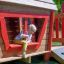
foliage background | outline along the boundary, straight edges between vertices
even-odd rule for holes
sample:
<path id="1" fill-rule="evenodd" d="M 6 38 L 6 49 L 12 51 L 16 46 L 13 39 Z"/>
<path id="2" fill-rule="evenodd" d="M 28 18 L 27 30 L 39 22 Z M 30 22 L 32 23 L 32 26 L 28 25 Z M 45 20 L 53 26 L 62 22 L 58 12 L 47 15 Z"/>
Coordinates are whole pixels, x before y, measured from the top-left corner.
<path id="1" fill-rule="evenodd" d="M 57 6 L 58 10 L 57 12 L 59 12 L 57 13 L 61 12 L 62 4 L 64 1 L 64 0 L 53 0 Z"/>

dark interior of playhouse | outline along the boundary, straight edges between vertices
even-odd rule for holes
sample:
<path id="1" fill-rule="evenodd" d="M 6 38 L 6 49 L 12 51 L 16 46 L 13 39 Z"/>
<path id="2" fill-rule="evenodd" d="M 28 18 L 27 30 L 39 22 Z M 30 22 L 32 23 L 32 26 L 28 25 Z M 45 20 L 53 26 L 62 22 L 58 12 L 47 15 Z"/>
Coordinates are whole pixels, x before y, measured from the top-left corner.
<path id="1" fill-rule="evenodd" d="M 19 23 L 20 25 L 19 18 L 7 17 L 5 18 L 7 30 L 9 38 L 10 43 L 13 43 L 15 37 L 19 34 L 20 30 L 19 26 L 20 28 Z M 36 25 L 37 29 L 38 29 L 34 35 L 35 39 L 33 38 L 32 37 L 33 41 L 37 41 L 38 39 L 39 33 L 40 35 L 40 31 L 42 27 L 43 23 L 44 25 L 44 20 L 46 19 L 40 19 L 42 18 L 37 19 L 39 18 L 34 18 L 34 24 Z M 24 27 L 25 22 L 24 24 L 25 19 L 23 17 L 22 21 L 22 25 L 23 25 L 22 29 L 26 27 Z M 28 25 L 32 24 L 31 23 L 31 21 L 29 17 L 28 19 Z"/>

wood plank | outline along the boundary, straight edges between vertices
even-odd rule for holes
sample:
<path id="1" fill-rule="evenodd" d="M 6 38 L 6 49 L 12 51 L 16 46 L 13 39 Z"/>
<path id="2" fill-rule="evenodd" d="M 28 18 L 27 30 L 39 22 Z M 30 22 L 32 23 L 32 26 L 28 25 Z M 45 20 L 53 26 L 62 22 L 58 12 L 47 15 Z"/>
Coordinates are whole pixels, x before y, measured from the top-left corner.
<path id="1" fill-rule="evenodd" d="M 57 60 L 58 60 L 60 64 L 64 64 L 64 61 L 60 59 L 59 61 L 58 56 L 53 53 L 52 52 L 52 57 L 53 57 Z"/>
<path id="2" fill-rule="evenodd" d="M 48 50 L 51 50 L 52 45 L 52 41 L 53 33 L 53 29 L 54 19 L 54 15 L 55 17 L 54 11 L 51 11 L 50 16 L 50 21 L 49 30 L 49 34 L 48 43 L 47 47 L 48 45 L 47 49 L 48 47 Z"/>
<path id="3" fill-rule="evenodd" d="M 53 38 L 53 40 L 52 38 L 53 42 L 63 42 L 64 40 L 64 38 Z"/>
<path id="4" fill-rule="evenodd" d="M 47 53 L 51 51 L 41 51 L 43 52 L 39 52 L 28 54 L 26 55 L 26 59 L 28 57 L 37 55 Z"/>
<path id="5" fill-rule="evenodd" d="M 0 58 L 0 63 L 6 62 L 14 60 L 21 59 L 22 58 L 21 54 L 20 56 L 14 57 L 10 57 L 4 58 Z M 43 52 L 39 52 L 28 54 L 27 53 L 26 58 L 37 55 L 47 53 L 50 51 L 41 51 Z"/>
<path id="6" fill-rule="evenodd" d="M 0 58 L 0 63 L 6 62 L 14 60 L 21 59 L 21 57 L 8 57 L 6 58 Z"/>
<path id="7" fill-rule="evenodd" d="M 64 47 L 56 47 L 56 49 L 53 49 L 51 54 L 52 54 L 53 57 L 62 64 L 64 64 Z"/>
<path id="8" fill-rule="evenodd" d="M 52 47 L 51 50 L 62 48 L 64 47 L 64 46 L 54 46 L 56 47 Z"/>
<path id="9" fill-rule="evenodd" d="M 1 44 L 0 46 L 0 59 L 3 55 L 1 47 Z"/>

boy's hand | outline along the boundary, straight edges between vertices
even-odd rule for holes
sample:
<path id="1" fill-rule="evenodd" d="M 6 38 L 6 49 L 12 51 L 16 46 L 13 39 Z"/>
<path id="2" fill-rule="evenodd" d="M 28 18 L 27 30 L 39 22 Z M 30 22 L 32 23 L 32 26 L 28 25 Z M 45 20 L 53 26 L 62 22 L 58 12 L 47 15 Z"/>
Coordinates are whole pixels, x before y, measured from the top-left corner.
<path id="1" fill-rule="evenodd" d="M 29 36 L 25 34 L 20 35 L 24 38 L 27 38 Z"/>
<path id="2" fill-rule="evenodd" d="M 26 43 L 26 40 L 21 40 L 21 43 Z"/>

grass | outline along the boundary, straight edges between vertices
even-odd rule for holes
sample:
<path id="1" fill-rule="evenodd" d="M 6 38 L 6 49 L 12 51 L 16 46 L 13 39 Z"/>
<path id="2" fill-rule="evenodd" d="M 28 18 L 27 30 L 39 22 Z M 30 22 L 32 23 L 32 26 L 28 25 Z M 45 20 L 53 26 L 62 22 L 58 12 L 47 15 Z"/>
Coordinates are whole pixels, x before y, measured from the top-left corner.
<path id="1" fill-rule="evenodd" d="M 52 46 L 62 46 L 62 43 L 60 42 L 53 42 Z"/>
<path id="2" fill-rule="evenodd" d="M 32 64 L 59 64 L 56 60 L 52 58 L 47 62 L 44 61 L 43 56 L 44 55 L 40 55 L 38 56 L 32 57 Z"/>

